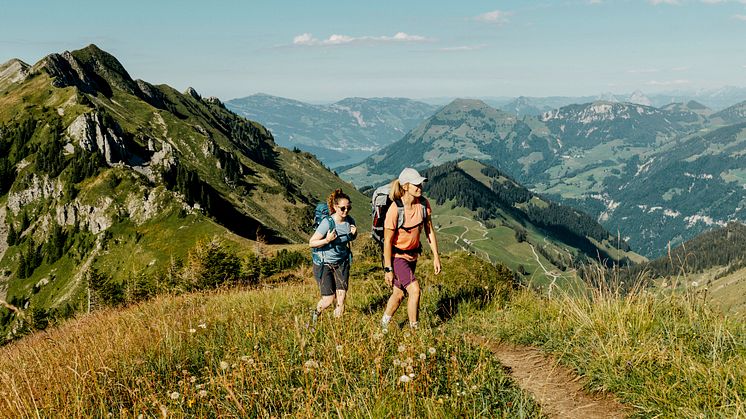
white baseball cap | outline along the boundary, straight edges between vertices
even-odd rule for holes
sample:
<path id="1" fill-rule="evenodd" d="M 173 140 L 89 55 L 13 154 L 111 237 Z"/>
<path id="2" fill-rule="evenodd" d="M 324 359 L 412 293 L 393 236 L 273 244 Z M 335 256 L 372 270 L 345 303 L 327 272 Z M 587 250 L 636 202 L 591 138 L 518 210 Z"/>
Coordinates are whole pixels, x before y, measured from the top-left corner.
<path id="1" fill-rule="evenodd" d="M 409 183 L 415 185 L 419 185 L 428 179 L 422 176 L 413 168 L 404 168 L 398 178 L 400 184 L 403 185 Z"/>

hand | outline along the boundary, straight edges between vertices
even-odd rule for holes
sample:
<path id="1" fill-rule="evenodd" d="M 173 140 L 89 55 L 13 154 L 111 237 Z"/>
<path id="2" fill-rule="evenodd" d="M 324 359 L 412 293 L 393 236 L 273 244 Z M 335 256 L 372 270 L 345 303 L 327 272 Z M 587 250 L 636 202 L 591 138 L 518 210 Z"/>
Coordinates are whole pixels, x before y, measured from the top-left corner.
<path id="1" fill-rule="evenodd" d="M 435 275 L 438 275 L 441 271 L 441 263 L 439 258 L 440 257 L 436 255 L 434 258 L 433 262 L 434 270 Z"/>
<path id="2" fill-rule="evenodd" d="M 350 233 L 351 235 L 355 235 L 357 233 L 357 229 L 356 225 L 351 225 L 350 228 Z"/>
<path id="3" fill-rule="evenodd" d="M 394 274 L 393 272 L 386 272 L 385 275 L 385 281 L 388 286 L 393 286 Z"/>
<path id="4" fill-rule="evenodd" d="M 337 234 L 336 229 L 332 230 L 331 230 L 327 233 L 326 238 L 327 243 L 330 243 L 337 238 Z"/>

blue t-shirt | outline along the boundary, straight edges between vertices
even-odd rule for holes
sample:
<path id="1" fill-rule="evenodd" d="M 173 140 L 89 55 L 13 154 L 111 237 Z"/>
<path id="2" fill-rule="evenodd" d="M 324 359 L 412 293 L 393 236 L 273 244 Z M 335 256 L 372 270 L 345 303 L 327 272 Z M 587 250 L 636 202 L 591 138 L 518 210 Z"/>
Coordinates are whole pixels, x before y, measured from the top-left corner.
<path id="1" fill-rule="evenodd" d="M 322 263 L 338 263 L 349 257 L 350 253 L 348 242 L 355 238 L 351 233 L 350 225 L 357 225 L 351 216 L 347 216 L 343 222 L 338 223 L 334 221 L 337 238 L 330 243 L 316 249 L 314 253 L 314 263 L 318 264 Z M 329 218 L 324 218 L 319 224 L 315 232 L 325 238 L 330 228 Z"/>

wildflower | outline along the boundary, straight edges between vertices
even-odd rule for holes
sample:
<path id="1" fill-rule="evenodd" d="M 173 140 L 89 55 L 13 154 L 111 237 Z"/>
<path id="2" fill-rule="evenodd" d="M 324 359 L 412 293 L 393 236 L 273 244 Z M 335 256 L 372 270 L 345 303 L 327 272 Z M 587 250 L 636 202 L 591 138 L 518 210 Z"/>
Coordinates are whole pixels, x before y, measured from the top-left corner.
<path id="1" fill-rule="evenodd" d="M 408 332 L 404 332 L 403 336 L 406 338 L 407 338 L 411 337 L 411 333 L 407 331 Z"/>
<path id="2" fill-rule="evenodd" d="M 189 383 L 195 383 L 196 381 L 196 377 L 192 376 L 189 381 L 191 382 Z"/>
<path id="3" fill-rule="evenodd" d="M 196 331 L 196 329 L 192 328 L 190 328 L 189 331 L 189 333 L 195 333 Z"/>
<path id="4" fill-rule="evenodd" d="M 434 347 L 430 347 L 428 350 L 428 353 L 432 355 L 434 355 L 436 353 L 436 349 Z"/>
<path id="5" fill-rule="evenodd" d="M 308 369 L 318 368 L 319 366 L 318 362 L 317 362 L 314 360 L 309 360 L 305 362 L 304 366 L 307 370 Z"/>
<path id="6" fill-rule="evenodd" d="M 203 385 L 204 384 L 198 384 L 194 386 L 196 387 L 195 388 L 198 390 L 202 389 Z"/>
<path id="7" fill-rule="evenodd" d="M 241 359 L 242 361 L 247 363 L 250 365 L 254 365 L 255 362 L 254 359 L 247 356 L 242 356 Z"/>
<path id="8" fill-rule="evenodd" d="M 406 360 L 406 364 L 410 365 L 410 367 L 413 363 L 413 358 L 409 357 Z"/>
<path id="9" fill-rule="evenodd" d="M 426 358 L 426 354 L 424 353 L 420 353 L 419 355 L 419 359 L 421 360 L 425 360 Z"/>
<path id="10" fill-rule="evenodd" d="M 336 348 L 337 351 L 340 352 L 341 352 L 343 347 L 341 346 L 343 345 L 337 345 Z"/>
<path id="11" fill-rule="evenodd" d="M 188 408 L 191 408 L 195 402 L 195 399 L 191 398 L 193 399 L 189 399 L 187 405 Z"/>
<path id="12" fill-rule="evenodd" d="M 698 282 L 696 281 L 692 281 L 691 285 L 694 287 L 697 287 L 698 286 Z"/>
<path id="13" fill-rule="evenodd" d="M 398 353 L 399 351 L 400 353 L 405 351 L 406 349 L 405 345 L 399 345 L 398 349 Z"/>
<path id="14" fill-rule="evenodd" d="M 180 394 L 177 392 L 171 392 L 169 396 L 172 400 L 176 400 L 180 398 Z"/>
<path id="15" fill-rule="evenodd" d="M 414 378 L 415 374 L 412 372 L 411 372 L 407 375 L 411 378 Z"/>
<path id="16" fill-rule="evenodd" d="M 228 362 L 224 361 L 221 361 L 220 364 L 220 368 L 223 370 L 225 370 L 229 368 L 229 366 Z"/>
<path id="17" fill-rule="evenodd" d="M 402 375 L 399 379 L 399 381 L 403 383 L 407 383 L 411 381 L 411 377 L 410 377 L 406 375 Z"/>
<path id="18" fill-rule="evenodd" d="M 406 367 L 406 371 L 409 373 L 413 373 L 414 370 L 412 366 L 411 365 Z"/>
<path id="19" fill-rule="evenodd" d="M 197 326 L 203 329 L 206 329 L 207 327 L 206 323 L 201 323 Z"/>
<path id="20" fill-rule="evenodd" d="M 382 334 L 384 335 L 388 334 L 388 330 L 387 328 L 383 328 L 381 331 Z"/>
<path id="21" fill-rule="evenodd" d="M 393 365 L 395 366 L 399 366 L 401 365 L 401 361 L 398 359 L 394 359 L 393 361 Z"/>
<path id="22" fill-rule="evenodd" d="M 202 397 L 206 397 L 207 395 L 207 391 L 205 390 L 200 390 L 198 393 L 199 396 Z"/>

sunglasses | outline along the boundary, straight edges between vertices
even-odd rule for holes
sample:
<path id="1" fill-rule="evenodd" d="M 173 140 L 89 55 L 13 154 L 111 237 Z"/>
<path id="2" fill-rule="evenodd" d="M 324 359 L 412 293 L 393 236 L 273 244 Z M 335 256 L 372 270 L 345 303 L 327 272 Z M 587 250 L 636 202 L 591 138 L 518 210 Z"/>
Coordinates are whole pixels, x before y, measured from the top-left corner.
<path id="1" fill-rule="evenodd" d="M 349 206 L 340 206 L 338 207 L 340 211 L 347 211 L 352 209 L 351 205 Z"/>

